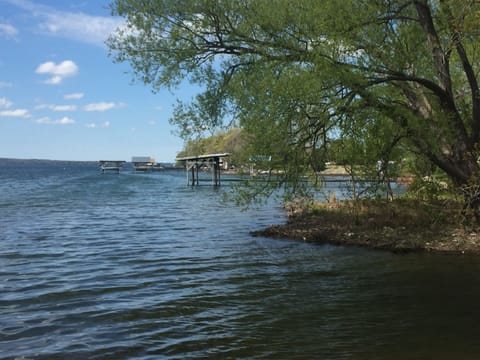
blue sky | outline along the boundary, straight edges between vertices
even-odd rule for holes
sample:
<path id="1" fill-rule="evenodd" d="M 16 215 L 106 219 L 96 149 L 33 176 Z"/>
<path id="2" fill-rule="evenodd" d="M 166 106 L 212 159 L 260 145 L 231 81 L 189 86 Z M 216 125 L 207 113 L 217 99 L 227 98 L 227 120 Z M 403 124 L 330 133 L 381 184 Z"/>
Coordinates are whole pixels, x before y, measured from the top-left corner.
<path id="1" fill-rule="evenodd" d="M 168 122 L 176 99 L 189 100 L 194 94 L 192 88 L 187 85 L 181 87 L 173 94 L 166 89 L 154 94 L 149 86 L 134 81 L 129 64 L 115 64 L 109 56 L 104 41 L 113 30 L 122 25 L 123 19 L 110 16 L 107 0 L 42 0 L 38 1 L 22 0 L 0 0 L 0 157 L 66 160 L 92 160 L 107 159 L 130 160 L 132 156 L 151 156 L 160 162 L 172 162 L 184 142 L 171 132 L 175 130 Z"/>

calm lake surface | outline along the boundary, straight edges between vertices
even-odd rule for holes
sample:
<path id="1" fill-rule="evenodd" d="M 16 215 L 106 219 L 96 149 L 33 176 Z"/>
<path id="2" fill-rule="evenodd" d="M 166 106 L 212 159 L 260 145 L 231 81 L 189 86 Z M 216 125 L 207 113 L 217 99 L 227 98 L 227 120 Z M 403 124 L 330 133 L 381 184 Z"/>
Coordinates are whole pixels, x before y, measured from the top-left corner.
<path id="1" fill-rule="evenodd" d="M 208 186 L 186 187 L 184 173 L 172 171 L 142 174 L 126 170 L 119 174 L 101 174 L 96 164 L 59 162 L 8 162 L 0 159 L 0 359 L 402 359 L 480 359 L 480 258 L 428 255 L 396 255 L 383 252 L 250 237 L 249 232 L 284 220 L 281 207 L 274 203 L 243 212 L 221 201 L 223 191 Z"/>

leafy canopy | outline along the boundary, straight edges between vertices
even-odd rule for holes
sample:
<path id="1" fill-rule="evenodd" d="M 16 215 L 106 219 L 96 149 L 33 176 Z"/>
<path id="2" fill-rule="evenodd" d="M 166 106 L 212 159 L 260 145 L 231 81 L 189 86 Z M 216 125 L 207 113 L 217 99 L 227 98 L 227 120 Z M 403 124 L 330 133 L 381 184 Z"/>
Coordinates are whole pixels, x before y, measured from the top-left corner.
<path id="1" fill-rule="evenodd" d="M 478 83 L 480 56 L 480 2 L 473 0 L 231 0 L 115 0 L 112 4 L 113 13 L 127 18 L 127 26 L 117 31 L 108 41 L 113 59 L 130 63 L 137 78 L 157 89 L 164 87 L 173 88 L 185 79 L 199 84 L 206 90 L 190 104 L 179 104 L 172 122 L 177 123 L 184 138 L 234 123 L 252 135 L 253 143 L 252 151 L 258 154 L 271 154 L 284 168 L 287 174 L 299 175 L 317 169 L 331 140 L 354 141 L 376 158 L 394 153 L 392 147 L 401 146 L 439 167 L 465 195 L 467 205 L 473 208 L 480 207 L 480 180 L 478 163 L 480 134 L 480 93 Z"/>

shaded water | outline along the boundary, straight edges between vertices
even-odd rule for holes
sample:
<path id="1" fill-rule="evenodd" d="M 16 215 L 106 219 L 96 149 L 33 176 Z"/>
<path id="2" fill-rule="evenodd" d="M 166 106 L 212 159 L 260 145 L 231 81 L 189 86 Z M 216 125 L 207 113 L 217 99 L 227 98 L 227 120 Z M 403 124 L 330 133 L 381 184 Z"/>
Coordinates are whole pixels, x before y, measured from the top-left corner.
<path id="1" fill-rule="evenodd" d="M 220 202 L 221 192 L 208 186 L 192 188 L 186 186 L 183 172 L 101 174 L 94 163 L 9 163 L 0 161 L 0 359 L 183 359 L 187 358 L 278 359 L 476 359 L 480 357 L 480 261 L 475 257 L 417 255 L 398 255 L 361 249 L 326 246 L 251 237 L 248 232 L 284 220 L 281 208 L 274 204 L 244 212 Z"/>

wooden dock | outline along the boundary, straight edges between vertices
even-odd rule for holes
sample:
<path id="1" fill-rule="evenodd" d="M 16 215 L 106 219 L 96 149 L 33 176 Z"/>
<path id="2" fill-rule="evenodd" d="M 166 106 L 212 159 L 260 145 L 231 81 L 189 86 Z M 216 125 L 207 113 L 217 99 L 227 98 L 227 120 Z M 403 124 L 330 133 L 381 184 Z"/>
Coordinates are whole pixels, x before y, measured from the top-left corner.
<path id="1" fill-rule="evenodd" d="M 119 173 L 125 161 L 121 160 L 99 160 L 99 165 L 102 172 L 102 173 L 109 172 L 114 172 Z"/>
<path id="2" fill-rule="evenodd" d="M 229 153 L 220 153 L 218 154 L 211 154 L 192 156 L 177 158 L 176 161 L 180 161 L 185 162 L 187 185 L 200 185 L 200 181 L 199 172 L 202 169 L 208 170 L 211 174 L 211 184 L 214 186 L 221 186 L 221 179 L 220 175 L 221 171 L 221 165 L 222 159 L 229 156 Z"/>

